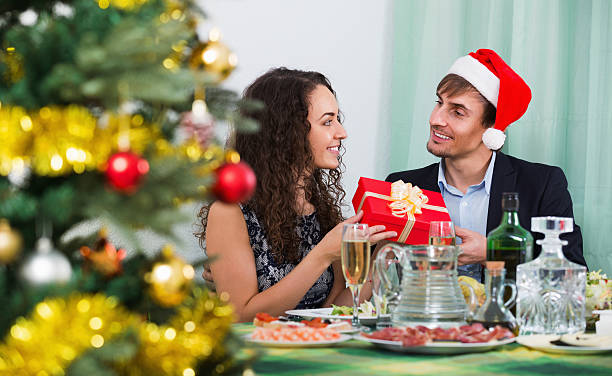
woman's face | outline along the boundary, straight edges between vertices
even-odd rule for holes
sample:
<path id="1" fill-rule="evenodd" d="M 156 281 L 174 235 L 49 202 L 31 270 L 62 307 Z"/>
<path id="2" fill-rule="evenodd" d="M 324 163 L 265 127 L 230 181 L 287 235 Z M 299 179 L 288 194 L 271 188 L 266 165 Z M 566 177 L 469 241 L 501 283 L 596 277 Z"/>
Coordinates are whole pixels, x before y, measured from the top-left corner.
<path id="1" fill-rule="evenodd" d="M 338 121 L 339 111 L 337 101 L 334 95 L 330 92 L 328 88 L 322 85 L 318 85 L 309 96 L 309 111 L 307 119 L 311 126 L 308 136 L 309 141 L 316 168 L 331 169 L 337 168 L 339 164 L 338 158 L 340 153 L 340 148 L 341 140 L 345 139 L 347 135 L 342 124 Z"/>

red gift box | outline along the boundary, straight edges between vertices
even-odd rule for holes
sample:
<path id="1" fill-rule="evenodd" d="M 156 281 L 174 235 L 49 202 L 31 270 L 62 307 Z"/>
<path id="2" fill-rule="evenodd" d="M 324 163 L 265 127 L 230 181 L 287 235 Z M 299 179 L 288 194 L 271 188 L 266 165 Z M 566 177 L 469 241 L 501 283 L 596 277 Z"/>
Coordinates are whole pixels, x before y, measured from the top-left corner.
<path id="1" fill-rule="evenodd" d="M 441 194 L 437 192 L 422 190 L 423 195 L 427 197 L 426 201 L 421 208 L 421 214 L 415 213 L 413 217 L 409 212 L 399 217 L 393 214 L 392 209 L 389 204 L 394 201 L 391 196 L 391 187 L 392 183 L 378 180 L 361 177 L 358 183 L 358 187 L 352 201 L 356 214 L 359 210 L 363 210 L 364 214 L 360 222 L 370 225 L 385 225 L 387 231 L 394 231 L 398 232 L 398 237 L 389 240 L 417 245 L 429 243 L 429 226 L 431 221 L 451 221 L 450 217 L 446 208 Z"/>

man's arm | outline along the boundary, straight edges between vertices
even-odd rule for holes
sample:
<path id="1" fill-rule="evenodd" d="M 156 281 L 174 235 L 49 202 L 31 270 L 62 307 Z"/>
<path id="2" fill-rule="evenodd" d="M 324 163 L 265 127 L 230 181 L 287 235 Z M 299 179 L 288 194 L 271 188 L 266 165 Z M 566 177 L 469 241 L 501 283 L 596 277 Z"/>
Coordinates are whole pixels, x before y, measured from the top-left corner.
<path id="1" fill-rule="evenodd" d="M 572 202 L 570 194 L 567 188 L 568 186 L 567 180 L 562 170 L 557 167 L 553 167 L 551 171 L 550 178 L 544 192 L 542 200 L 538 209 L 537 216 L 548 216 L 569 217 L 574 218 Z M 574 231 L 571 233 L 562 234 L 561 238 L 568 241 L 568 245 L 563 247 L 564 255 L 571 261 L 583 265 L 587 265 L 583 255 L 583 241 L 580 227 L 576 224 L 574 219 Z M 542 238 L 542 234 L 533 234 L 534 238 Z M 540 246 L 536 245 L 537 249 L 540 250 Z"/>

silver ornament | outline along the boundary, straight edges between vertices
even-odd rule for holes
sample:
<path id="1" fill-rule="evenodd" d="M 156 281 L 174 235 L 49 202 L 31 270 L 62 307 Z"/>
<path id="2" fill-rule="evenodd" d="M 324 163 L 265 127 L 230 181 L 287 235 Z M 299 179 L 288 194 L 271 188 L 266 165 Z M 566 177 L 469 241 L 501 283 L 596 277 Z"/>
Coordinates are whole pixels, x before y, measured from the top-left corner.
<path id="1" fill-rule="evenodd" d="M 46 237 L 42 237 L 37 242 L 35 251 L 27 257 L 19 272 L 20 279 L 26 284 L 32 287 L 40 287 L 53 284 L 64 284 L 70 280 L 72 273 L 72 268 L 69 261 L 65 255 L 54 249 L 51 240 Z"/>
<path id="2" fill-rule="evenodd" d="M 53 7 L 53 11 L 56 16 L 61 17 L 72 18 L 74 14 L 74 9 L 72 6 L 65 4 L 61 2 L 57 2 Z"/>
<path id="3" fill-rule="evenodd" d="M 28 9 L 20 14 L 19 17 L 20 23 L 25 26 L 30 26 L 35 25 L 37 21 L 39 16 L 34 10 L 30 9 Z"/>
<path id="4" fill-rule="evenodd" d="M 12 168 L 7 177 L 10 183 L 14 186 L 22 189 L 28 186 L 29 180 L 31 176 L 31 167 L 24 165 L 17 168 Z"/>

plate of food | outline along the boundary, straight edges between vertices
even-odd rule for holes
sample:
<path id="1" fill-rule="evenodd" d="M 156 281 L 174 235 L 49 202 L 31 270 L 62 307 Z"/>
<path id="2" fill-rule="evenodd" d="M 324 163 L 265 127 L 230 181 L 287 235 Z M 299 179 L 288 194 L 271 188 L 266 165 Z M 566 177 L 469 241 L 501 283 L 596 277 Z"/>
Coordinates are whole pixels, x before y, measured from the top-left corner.
<path id="1" fill-rule="evenodd" d="M 348 320 L 352 319 L 352 307 L 342 306 L 336 306 L 334 305 L 330 308 L 305 309 L 299 310 L 291 310 L 284 312 L 288 315 L 298 316 L 303 318 L 310 319 L 318 318 L 325 319 L 339 319 Z M 372 325 L 376 324 L 377 318 L 376 313 L 370 302 L 361 303 L 359 317 L 360 323 L 364 325 Z M 390 318 L 390 314 L 382 314 L 381 317 L 386 318 Z"/>
<path id="2" fill-rule="evenodd" d="M 272 316 L 266 313 L 257 313 L 253 323 L 256 327 L 273 328 L 289 327 L 290 328 L 306 327 L 317 328 L 325 328 L 332 329 L 340 333 L 354 333 L 358 331 L 358 329 L 354 328 L 348 320 L 335 319 L 335 320 L 325 319 L 318 317 L 307 320 L 293 321 L 281 316 L 279 317 Z"/>
<path id="3" fill-rule="evenodd" d="M 438 328 L 431 329 L 423 326 L 401 328 L 397 327 L 388 328 L 370 333 L 361 333 L 355 336 L 355 339 L 371 343 L 384 349 L 404 353 L 447 355 L 489 351 L 515 341 L 514 334 L 509 330 L 500 326 L 495 327 L 489 330 L 480 324 L 472 324 L 448 329 Z"/>
<path id="4" fill-rule="evenodd" d="M 598 354 L 608 352 L 612 352 L 612 336 L 605 336 L 593 334 L 581 334 L 553 335 L 523 335 L 516 338 L 517 342 L 522 345 L 540 351 L 559 354 L 579 355 Z"/>
<path id="5" fill-rule="evenodd" d="M 248 342 L 270 347 L 326 347 L 335 345 L 348 340 L 353 337 L 346 334 L 342 334 L 335 330 L 326 328 L 316 328 L 304 326 L 300 327 L 286 327 L 267 328 L 258 327 L 251 333 L 244 336 L 244 339 Z"/>

